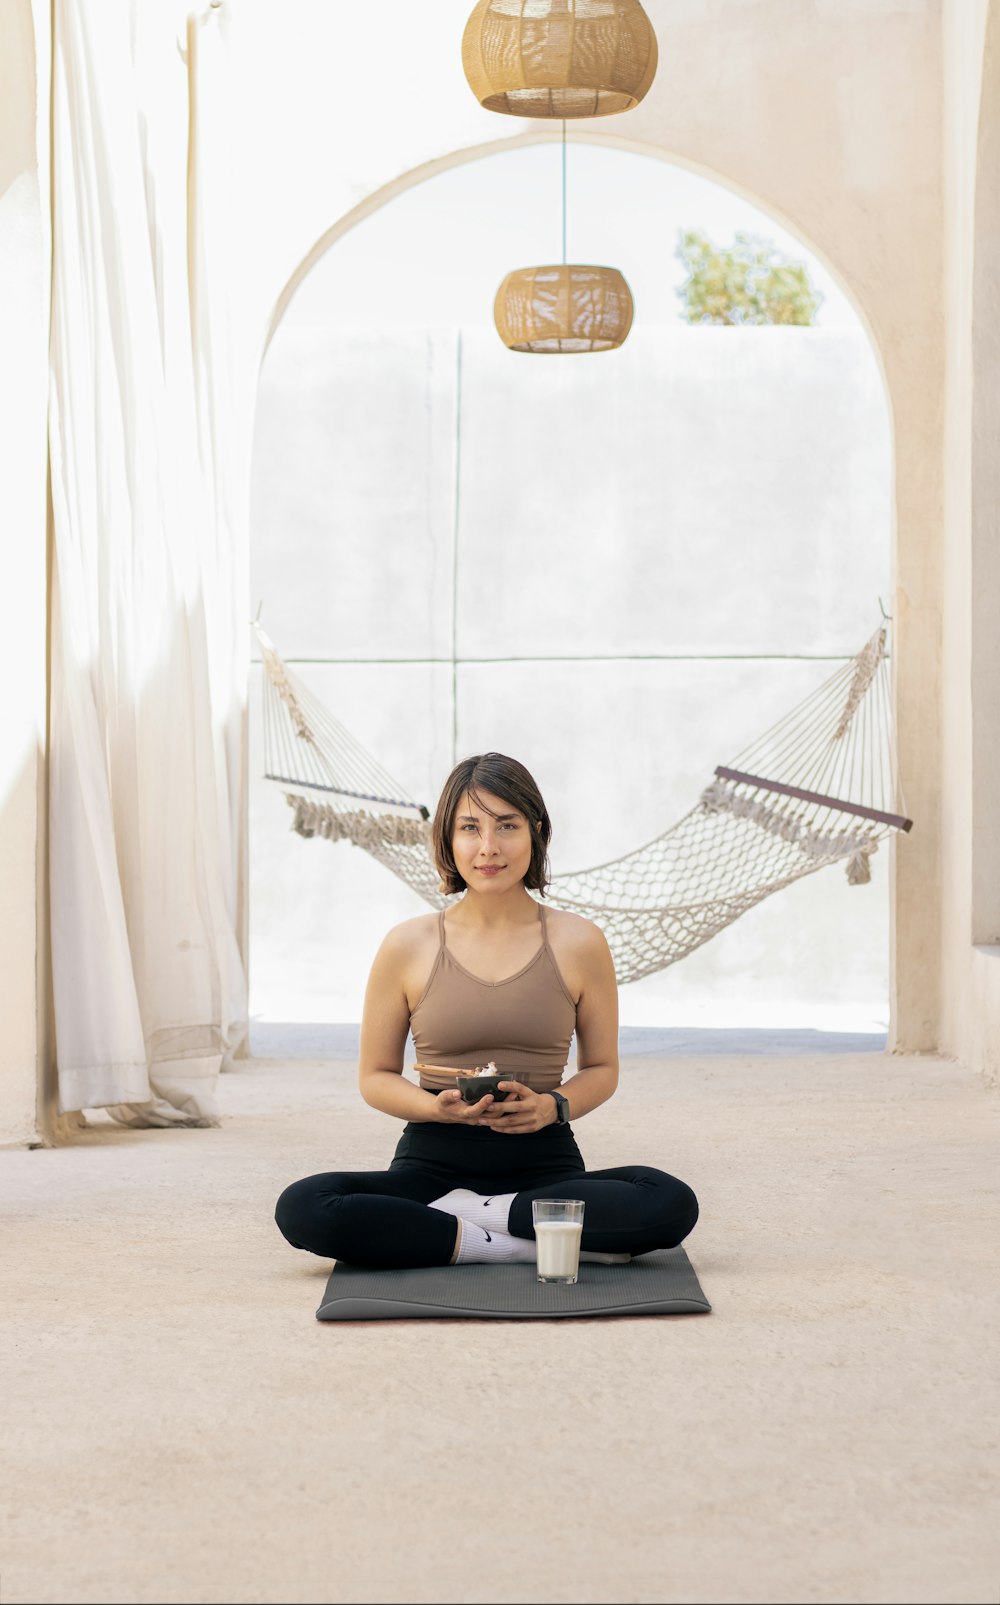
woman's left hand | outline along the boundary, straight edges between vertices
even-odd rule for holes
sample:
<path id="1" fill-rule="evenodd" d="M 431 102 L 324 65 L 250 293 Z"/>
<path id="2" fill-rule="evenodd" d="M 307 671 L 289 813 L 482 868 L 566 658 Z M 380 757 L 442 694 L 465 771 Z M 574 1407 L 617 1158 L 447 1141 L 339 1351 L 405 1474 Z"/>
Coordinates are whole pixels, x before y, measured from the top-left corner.
<path id="1" fill-rule="evenodd" d="M 498 1082 L 498 1091 L 509 1090 L 510 1095 L 502 1102 L 493 1104 L 485 1116 L 475 1123 L 489 1126 L 492 1130 L 514 1134 L 523 1134 L 535 1132 L 555 1122 L 557 1112 L 555 1100 L 546 1094 L 536 1093 L 525 1085 L 513 1080 Z"/>

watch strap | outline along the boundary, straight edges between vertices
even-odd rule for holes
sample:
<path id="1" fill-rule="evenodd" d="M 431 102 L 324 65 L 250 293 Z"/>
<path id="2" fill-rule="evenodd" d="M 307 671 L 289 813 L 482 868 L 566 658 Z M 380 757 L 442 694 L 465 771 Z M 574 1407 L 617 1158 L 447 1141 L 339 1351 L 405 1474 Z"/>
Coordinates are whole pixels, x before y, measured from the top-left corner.
<path id="1" fill-rule="evenodd" d="M 555 1101 L 557 1117 L 557 1123 L 562 1124 L 569 1124 L 570 1120 L 570 1111 L 568 1099 L 562 1094 L 553 1090 L 549 1094 Z"/>

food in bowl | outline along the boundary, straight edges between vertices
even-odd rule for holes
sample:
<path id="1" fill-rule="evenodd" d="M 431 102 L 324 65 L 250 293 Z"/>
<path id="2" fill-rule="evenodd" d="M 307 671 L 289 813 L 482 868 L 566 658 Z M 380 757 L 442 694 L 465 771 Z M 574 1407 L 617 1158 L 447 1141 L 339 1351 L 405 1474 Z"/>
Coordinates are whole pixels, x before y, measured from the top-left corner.
<path id="1" fill-rule="evenodd" d="M 496 1102 L 502 1102 L 510 1095 L 509 1091 L 498 1091 L 499 1081 L 509 1078 L 499 1071 L 492 1061 L 484 1066 L 476 1066 L 471 1074 L 458 1074 L 457 1085 L 464 1101 L 470 1104 L 476 1103 L 487 1094 L 491 1094 Z"/>

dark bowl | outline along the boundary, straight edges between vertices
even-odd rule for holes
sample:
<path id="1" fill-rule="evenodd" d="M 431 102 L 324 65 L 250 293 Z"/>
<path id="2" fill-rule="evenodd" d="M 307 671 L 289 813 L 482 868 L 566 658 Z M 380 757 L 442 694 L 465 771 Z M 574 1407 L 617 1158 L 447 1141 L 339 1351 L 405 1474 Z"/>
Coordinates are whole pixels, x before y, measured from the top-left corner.
<path id="1" fill-rule="evenodd" d="M 464 1101 L 470 1104 L 474 1104 L 487 1094 L 492 1094 L 495 1101 L 502 1102 L 510 1096 L 509 1091 L 497 1091 L 499 1081 L 510 1078 L 498 1073 L 497 1075 L 457 1075 L 457 1085 Z"/>

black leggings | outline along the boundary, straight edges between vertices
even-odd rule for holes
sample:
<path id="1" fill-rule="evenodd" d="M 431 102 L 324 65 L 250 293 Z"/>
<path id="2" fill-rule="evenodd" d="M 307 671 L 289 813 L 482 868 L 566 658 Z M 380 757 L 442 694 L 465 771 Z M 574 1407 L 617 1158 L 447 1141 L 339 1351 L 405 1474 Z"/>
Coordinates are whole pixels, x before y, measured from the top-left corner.
<path id="1" fill-rule="evenodd" d="M 307 1177 L 289 1186 L 280 1196 L 274 1218 L 291 1246 L 325 1257 L 377 1268 L 406 1268 L 449 1264 L 456 1248 L 456 1218 L 426 1205 L 455 1188 L 466 1188 L 484 1195 L 515 1193 L 508 1226 L 512 1236 L 533 1238 L 531 1202 L 533 1198 L 569 1196 L 586 1201 L 582 1248 L 604 1252 L 630 1252 L 633 1256 L 678 1245 L 695 1226 L 699 1204 L 689 1186 L 662 1171 L 639 1165 L 588 1172 L 569 1126 L 551 1126 L 530 1135 L 507 1135 L 484 1128 L 467 1128 L 426 1123 L 406 1126 L 388 1171 L 332 1172 Z"/>

